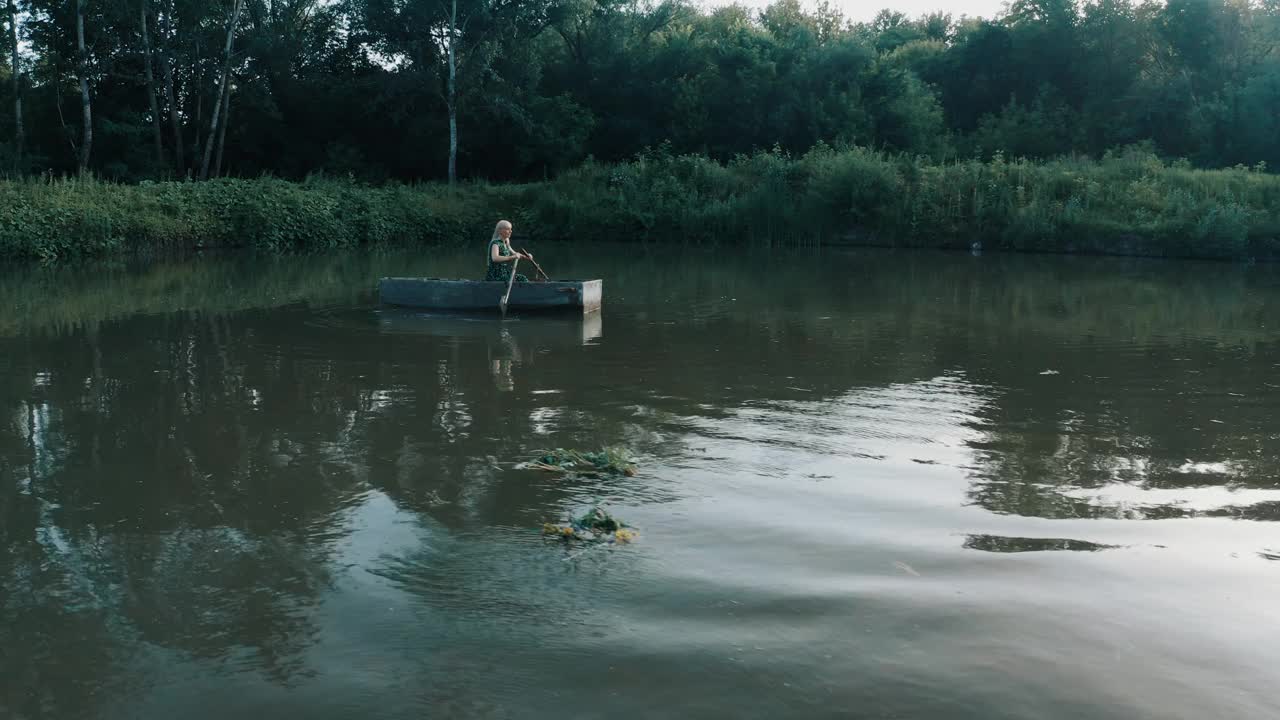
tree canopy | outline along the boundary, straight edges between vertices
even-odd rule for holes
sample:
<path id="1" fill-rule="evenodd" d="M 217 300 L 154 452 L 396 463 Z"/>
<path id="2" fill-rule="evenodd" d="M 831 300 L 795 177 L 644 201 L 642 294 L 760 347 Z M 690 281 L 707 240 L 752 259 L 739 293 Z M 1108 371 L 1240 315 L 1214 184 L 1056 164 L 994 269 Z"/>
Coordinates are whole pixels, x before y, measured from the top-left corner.
<path id="1" fill-rule="evenodd" d="M 867 23 L 852 23 L 830 5 L 779 0 L 758 13 L 738 5 L 708 10 L 684 0 L 250 0 L 248 0 L 7 0 L 0 80 L 0 172 L 73 174 L 82 164 L 100 176 L 126 180 L 200 175 L 205 157 L 213 157 L 213 174 L 297 178 L 318 172 L 373 181 L 443 179 L 448 169 L 450 102 L 456 103 L 458 176 L 494 180 L 541 179 L 589 160 L 616 161 L 656 146 L 723 159 L 764 148 L 802 153 L 817 145 L 866 147 L 946 157 L 1100 155 L 1114 147 L 1141 144 L 1200 166 L 1280 164 L 1280 0 L 1014 0 L 1000 17 L 905 16 L 887 9 Z"/>

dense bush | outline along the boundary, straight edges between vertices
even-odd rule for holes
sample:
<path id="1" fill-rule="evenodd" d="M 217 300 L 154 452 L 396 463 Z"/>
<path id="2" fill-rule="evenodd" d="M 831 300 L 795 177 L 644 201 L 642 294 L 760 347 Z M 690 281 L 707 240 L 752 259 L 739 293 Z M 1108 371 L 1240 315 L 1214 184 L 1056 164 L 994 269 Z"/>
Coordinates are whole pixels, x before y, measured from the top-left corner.
<path id="1" fill-rule="evenodd" d="M 679 156 L 660 150 L 617 165 L 588 163 L 549 182 L 524 185 L 465 184 L 452 189 L 439 185 L 369 187 L 345 181 L 323 180 L 296 183 L 275 179 L 116 184 L 89 179 L 0 182 L 0 256 L 49 260 L 143 250 L 220 246 L 283 250 L 402 244 L 431 245 L 482 240 L 501 216 L 513 220 L 521 237 L 769 245 L 844 243 L 965 249 L 980 241 L 987 249 L 1217 258 L 1280 258 L 1280 178 L 1249 168 L 1206 171 L 1164 162 L 1139 147 L 1096 160 L 1069 159 L 1040 163 L 1002 158 L 936 163 L 920 157 L 821 146 L 796 159 L 777 151 L 741 156 L 723 164 L 698 156 Z"/>
<path id="2" fill-rule="evenodd" d="M 1280 253 L 1280 178 L 1247 168 L 1207 171 L 1164 163 L 1145 149 L 1133 148 L 1098 160 L 1067 159 L 1044 163 L 1005 160 L 999 153 L 991 162 L 971 160 L 940 164 L 917 156 L 891 155 L 860 149 L 836 151 L 822 146 L 794 160 L 776 152 L 740 157 L 725 165 L 697 157 L 647 156 L 619 166 L 588 165 L 536 191 L 540 231 L 575 236 L 766 244 L 850 243 L 921 247 L 967 248 L 979 241 L 988 249 L 1217 258 L 1276 258 Z"/>
<path id="3" fill-rule="evenodd" d="M 483 225 L 492 208 L 500 207 L 504 188 L 480 186 L 453 191 L 438 186 L 372 188 L 334 180 L 296 183 L 272 179 L 248 180 L 221 180 L 205 183 L 167 182 L 124 185 L 87 179 L 35 180 L 0 183 L 0 256 L 49 260 L 141 250 L 185 249 L 195 247 L 248 247 L 272 250 L 329 248 L 398 243 L 435 244 L 457 239 Z"/>

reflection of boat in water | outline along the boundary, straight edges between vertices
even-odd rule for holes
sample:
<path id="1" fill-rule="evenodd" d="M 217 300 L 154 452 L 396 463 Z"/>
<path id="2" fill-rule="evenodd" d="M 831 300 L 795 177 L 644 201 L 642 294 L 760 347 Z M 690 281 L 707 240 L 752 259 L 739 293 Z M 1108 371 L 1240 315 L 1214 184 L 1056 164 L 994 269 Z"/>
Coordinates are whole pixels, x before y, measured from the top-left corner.
<path id="1" fill-rule="evenodd" d="M 416 311 L 403 308 L 383 308 L 378 313 L 379 325 L 383 332 L 443 337 L 510 339 L 522 344 L 539 345 L 582 345 L 602 336 L 602 315 L 596 312 L 577 317 L 550 317 L 538 315 L 512 317 L 502 320 L 490 315 L 472 315 Z"/>
<path id="2" fill-rule="evenodd" d="M 382 278 L 379 284 L 380 302 L 390 305 L 439 310 L 497 311 L 509 285 L 505 282 L 437 279 L 433 278 Z M 570 310 L 589 314 L 599 310 L 602 302 L 602 280 L 597 280 L 558 282 L 551 281 L 515 283 L 511 286 L 508 307 L 514 310 Z"/>

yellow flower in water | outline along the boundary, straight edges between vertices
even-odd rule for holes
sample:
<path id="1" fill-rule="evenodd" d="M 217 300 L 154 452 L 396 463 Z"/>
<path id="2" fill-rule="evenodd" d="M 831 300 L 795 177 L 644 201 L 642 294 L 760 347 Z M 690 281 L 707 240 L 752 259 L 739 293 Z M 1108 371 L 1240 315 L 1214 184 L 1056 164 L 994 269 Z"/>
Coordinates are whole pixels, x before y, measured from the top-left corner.
<path id="1" fill-rule="evenodd" d="M 574 529 L 571 527 L 566 526 L 566 527 L 561 528 L 561 531 L 564 536 L 570 536 L 574 535 Z"/>
<path id="2" fill-rule="evenodd" d="M 616 542 L 625 543 L 632 541 L 636 537 L 636 533 L 630 530 L 620 529 L 614 535 Z"/>

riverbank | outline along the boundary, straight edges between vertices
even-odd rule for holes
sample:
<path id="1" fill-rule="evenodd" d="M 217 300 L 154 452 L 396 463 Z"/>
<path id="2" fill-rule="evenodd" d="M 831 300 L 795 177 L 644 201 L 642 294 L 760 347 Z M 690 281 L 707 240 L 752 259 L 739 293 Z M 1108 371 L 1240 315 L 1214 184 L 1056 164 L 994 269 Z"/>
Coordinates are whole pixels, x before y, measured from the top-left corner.
<path id="1" fill-rule="evenodd" d="M 527 239 L 620 240 L 777 245 L 845 244 L 908 247 L 969 248 L 975 243 L 994 250 L 1224 259 L 1280 259 L 1280 178 L 1257 169 L 1196 170 L 1135 150 L 1096 160 L 931 162 L 923 158 L 818 148 L 798 158 L 763 152 L 723 164 L 703 158 L 655 153 L 617 166 L 591 163 L 547 182 L 521 185 L 464 184 L 452 189 L 439 185 L 373 187 L 330 178 L 298 183 L 272 179 L 116 184 L 91 179 L 0 181 L 0 206 L 7 208 L 0 230 L 0 258 L 46 260 L 211 247 L 249 247 L 277 251 L 367 246 L 452 245 L 484 238 L 500 215 L 514 220 L 519 235 Z"/>

